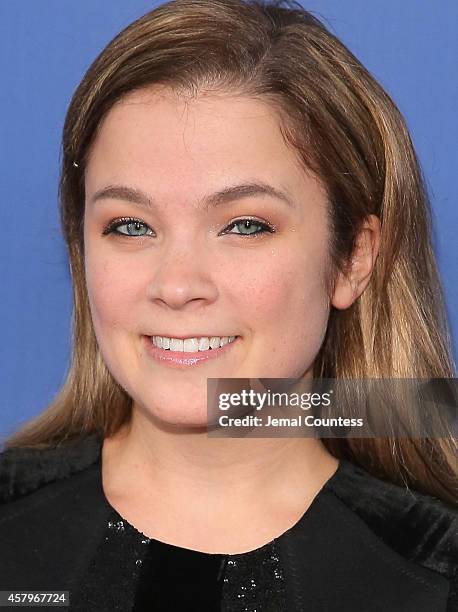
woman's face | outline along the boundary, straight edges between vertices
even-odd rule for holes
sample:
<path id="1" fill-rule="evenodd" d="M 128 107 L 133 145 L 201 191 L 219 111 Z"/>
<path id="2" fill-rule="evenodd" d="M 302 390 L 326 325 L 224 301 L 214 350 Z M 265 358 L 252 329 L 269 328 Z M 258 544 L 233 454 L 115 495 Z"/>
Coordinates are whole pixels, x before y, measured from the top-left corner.
<path id="1" fill-rule="evenodd" d="M 112 109 L 103 121 L 91 151 L 86 170 L 86 201 L 84 225 L 86 276 L 93 322 L 101 353 L 113 376 L 133 399 L 135 407 L 167 423 L 205 425 L 207 378 L 296 378 L 312 375 L 312 366 L 326 331 L 330 301 L 326 291 L 329 236 L 326 193 L 318 180 L 303 170 L 294 152 L 284 143 L 275 114 L 265 103 L 248 98 L 213 94 L 186 101 L 163 87 L 133 92 Z M 152 336 L 182 339 L 237 336 L 236 340 L 213 353 L 214 358 L 198 360 L 212 351 L 187 353 L 189 349 L 206 344 L 184 343 L 184 360 L 167 361 L 170 351 L 153 346 Z"/>

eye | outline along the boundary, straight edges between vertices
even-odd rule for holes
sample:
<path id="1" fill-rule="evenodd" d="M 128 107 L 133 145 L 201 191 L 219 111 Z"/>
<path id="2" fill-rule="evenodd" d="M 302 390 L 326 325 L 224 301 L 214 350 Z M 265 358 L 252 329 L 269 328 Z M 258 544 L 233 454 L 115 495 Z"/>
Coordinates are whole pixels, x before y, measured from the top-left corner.
<path id="1" fill-rule="evenodd" d="M 267 224 L 263 222 L 248 218 L 236 220 L 229 225 L 223 233 L 226 234 L 236 234 L 240 235 L 247 236 L 257 237 L 267 232 L 270 233 L 274 233 L 275 230 Z M 232 229 L 236 227 L 239 231 L 234 232 L 228 231 Z M 256 227 L 261 228 L 260 230 L 256 230 Z"/>
<path id="2" fill-rule="evenodd" d="M 103 230 L 102 235 L 106 235 L 111 233 L 131 237 L 141 237 L 154 234 L 153 232 L 146 223 L 139 219 L 130 217 L 124 217 L 122 218 L 112 220 Z"/>
<path id="3" fill-rule="evenodd" d="M 101 235 L 115 234 L 130 237 L 140 237 L 153 235 L 153 230 L 144 222 L 140 218 L 124 217 L 110 221 L 103 231 Z M 232 222 L 224 231 L 223 234 L 233 234 L 245 236 L 256 237 L 266 233 L 274 233 L 276 229 L 263 222 L 248 218 L 243 218 Z M 234 232 L 228 231 L 235 228 L 239 231 Z"/>

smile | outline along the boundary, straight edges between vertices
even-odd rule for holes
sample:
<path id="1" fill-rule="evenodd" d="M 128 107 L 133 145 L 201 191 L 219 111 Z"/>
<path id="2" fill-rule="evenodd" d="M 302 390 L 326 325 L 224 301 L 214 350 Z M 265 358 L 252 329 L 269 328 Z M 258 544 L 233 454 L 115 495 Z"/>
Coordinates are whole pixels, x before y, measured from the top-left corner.
<path id="1" fill-rule="evenodd" d="M 201 337 L 195 337 L 183 339 L 158 336 L 152 336 L 153 345 L 164 350 L 183 352 L 201 352 L 209 350 L 209 349 L 214 350 L 234 341 L 237 336 L 223 336 Z"/>
<path id="2" fill-rule="evenodd" d="M 160 336 L 145 336 L 146 345 L 148 354 L 156 360 L 166 365 L 175 366 L 193 366 L 208 360 L 221 357 L 231 351 L 233 346 L 237 344 L 241 336 L 222 336 L 183 338 L 171 338 Z"/>

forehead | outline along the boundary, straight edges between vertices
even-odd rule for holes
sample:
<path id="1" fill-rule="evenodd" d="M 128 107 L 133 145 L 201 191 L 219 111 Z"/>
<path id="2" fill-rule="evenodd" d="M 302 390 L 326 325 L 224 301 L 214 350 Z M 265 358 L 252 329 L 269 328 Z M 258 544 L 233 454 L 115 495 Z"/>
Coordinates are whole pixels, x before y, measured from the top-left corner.
<path id="1" fill-rule="evenodd" d="M 100 188 L 100 182 L 118 183 L 125 182 L 157 192 L 163 189 L 169 195 L 182 189 L 198 191 L 200 186 L 220 188 L 224 183 L 236 180 L 262 180 L 273 183 L 290 193 L 303 188 L 305 183 L 315 178 L 302 167 L 298 155 L 285 142 L 281 132 L 279 116 L 266 101 L 228 93 L 202 93 L 192 98 L 180 95 L 166 87 L 156 86 L 133 92 L 117 103 L 109 112 L 100 125 L 89 156 L 86 175 L 86 185 L 89 190 Z"/>

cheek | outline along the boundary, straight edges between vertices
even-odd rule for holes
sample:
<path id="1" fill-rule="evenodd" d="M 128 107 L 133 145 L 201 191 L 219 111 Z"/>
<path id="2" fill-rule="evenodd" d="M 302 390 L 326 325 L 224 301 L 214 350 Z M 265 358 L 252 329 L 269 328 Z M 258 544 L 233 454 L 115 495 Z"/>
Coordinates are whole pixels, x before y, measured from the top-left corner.
<path id="1" fill-rule="evenodd" d="M 127 266 L 123 258 L 117 258 L 112 255 L 108 258 L 87 254 L 86 261 L 86 281 L 93 322 L 99 342 L 103 339 L 100 337 L 103 330 L 113 331 L 132 328 L 135 324 L 135 311 L 134 306 L 137 302 L 144 286 L 141 276 L 137 273 L 133 274 L 131 266 Z"/>
<path id="2" fill-rule="evenodd" d="M 325 254 L 304 252 L 304 249 L 290 249 L 279 251 L 272 251 L 268 261 L 259 262 L 255 269 L 239 267 L 237 276 L 232 275 L 231 287 L 237 287 L 236 291 L 232 290 L 233 295 L 246 311 L 250 311 L 250 319 L 271 326 L 286 328 L 303 327 L 307 321 L 316 322 L 321 312 L 325 320 L 329 301 L 325 285 L 326 271 L 323 263 Z"/>
<path id="3" fill-rule="evenodd" d="M 254 345 L 265 355 L 267 350 L 273 357 L 272 368 L 276 362 L 276 372 L 271 375 L 280 376 L 280 371 L 285 372 L 293 371 L 298 367 L 299 371 L 310 366 L 322 344 L 326 330 L 329 312 L 329 298 L 325 287 L 326 269 L 324 263 L 326 254 L 321 249 L 309 250 L 300 245 L 296 248 L 273 252 L 269 262 L 248 274 L 240 274 L 237 300 L 244 306 L 239 311 L 246 313 L 245 320 L 251 330 Z"/>

